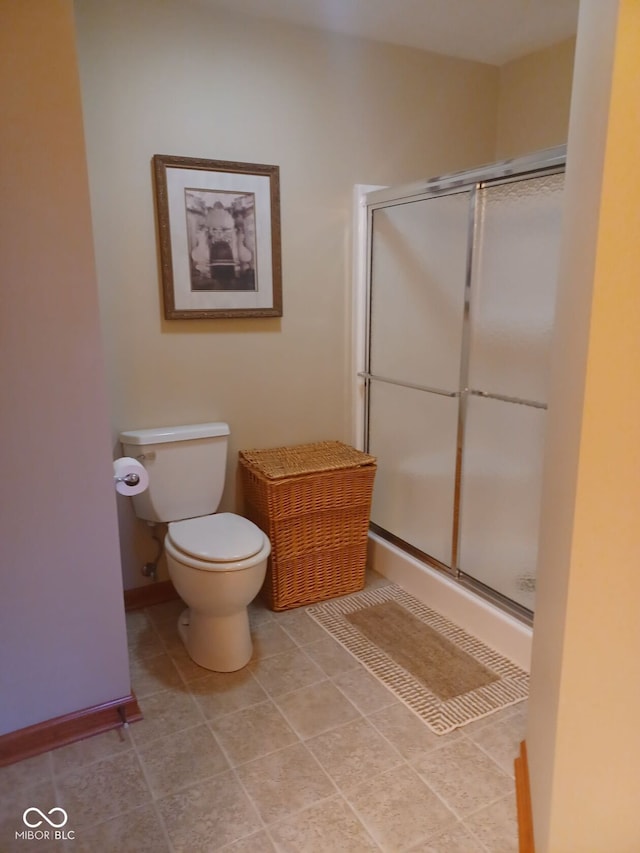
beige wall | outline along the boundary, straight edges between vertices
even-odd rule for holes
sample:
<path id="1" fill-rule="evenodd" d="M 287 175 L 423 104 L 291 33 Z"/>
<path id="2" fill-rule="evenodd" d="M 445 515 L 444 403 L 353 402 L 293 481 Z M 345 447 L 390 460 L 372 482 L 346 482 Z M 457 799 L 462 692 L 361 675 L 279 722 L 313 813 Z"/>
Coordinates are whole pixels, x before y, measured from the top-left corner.
<path id="1" fill-rule="evenodd" d="M 0 0 L 0 183 L 3 189 L 0 210 L 2 305 L 0 313 L 0 409 L 2 413 L 2 439 L 0 443 L 0 562 L 2 582 L 0 605 L 0 734 L 126 696 L 130 689 L 105 384 L 102 357 L 79 86 L 70 0 Z"/>
<path id="2" fill-rule="evenodd" d="M 109 377 L 113 434 L 122 429 L 221 419 L 230 422 L 232 435 L 224 508 L 233 508 L 237 449 L 350 436 L 348 366 L 351 198 L 354 184 L 394 184 L 491 161 L 494 155 L 498 84 L 498 68 L 282 25 L 255 23 L 184 2 L 75 0 L 101 310 Z M 284 313 L 282 320 L 163 321 L 159 286 L 150 163 L 154 153 L 279 164 L 281 180 Z M 141 584 L 140 565 L 153 554 L 147 531 L 134 519 L 126 498 L 120 503 L 125 587 Z"/>
<path id="3" fill-rule="evenodd" d="M 637 102 L 640 67 L 640 5 L 634 0 L 606 3 L 596 0 L 581 0 L 568 153 L 566 203 L 545 473 L 529 719 L 527 737 L 536 846 L 538 853 L 635 853 L 640 847 L 639 773 L 640 720 L 640 527 L 638 515 L 640 391 L 637 380 L 640 357 L 640 291 L 637 284 L 640 265 L 640 169 L 637 156 L 640 120 Z"/>
<path id="4" fill-rule="evenodd" d="M 549 147 L 566 143 L 568 130 L 575 39 L 571 39 L 505 64 L 500 69 L 500 84 L 496 152 L 496 159 L 515 157 Z"/>

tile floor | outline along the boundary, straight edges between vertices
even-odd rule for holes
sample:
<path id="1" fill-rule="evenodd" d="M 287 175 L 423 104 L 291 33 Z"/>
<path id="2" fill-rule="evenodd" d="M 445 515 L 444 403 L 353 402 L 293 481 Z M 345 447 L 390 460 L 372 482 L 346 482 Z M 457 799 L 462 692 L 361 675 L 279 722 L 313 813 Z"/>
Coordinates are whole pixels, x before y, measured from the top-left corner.
<path id="1" fill-rule="evenodd" d="M 0 770 L 0 851 L 73 850 L 77 853 L 179 853 L 297 851 L 328 853 L 371 851 L 441 853 L 510 853 L 518 850 L 512 761 L 524 736 L 526 703 L 520 703 L 445 736 L 436 736 L 301 609 L 275 614 L 256 601 L 250 608 L 255 650 L 251 665 L 236 674 L 213 674 L 191 662 L 177 637 L 176 620 L 182 604 L 174 602 L 127 614 L 132 684 L 146 719 L 125 729 L 109 732 Z M 75 839 L 67 842 L 12 840 L 25 807 L 52 803 L 67 810 Z M 386 582 L 382 578 L 368 576 L 370 586 Z"/>

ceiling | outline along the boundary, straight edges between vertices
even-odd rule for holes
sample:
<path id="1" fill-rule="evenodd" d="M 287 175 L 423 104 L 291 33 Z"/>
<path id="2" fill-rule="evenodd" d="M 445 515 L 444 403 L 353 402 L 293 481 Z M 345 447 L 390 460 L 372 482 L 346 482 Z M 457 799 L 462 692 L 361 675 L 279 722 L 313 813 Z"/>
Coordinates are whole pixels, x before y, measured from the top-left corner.
<path id="1" fill-rule="evenodd" d="M 498 65 L 571 37 L 576 31 L 579 0 L 206 0 L 207 5 L 227 8 L 235 12 L 265 19 L 273 19 L 436 52 L 462 58 Z"/>

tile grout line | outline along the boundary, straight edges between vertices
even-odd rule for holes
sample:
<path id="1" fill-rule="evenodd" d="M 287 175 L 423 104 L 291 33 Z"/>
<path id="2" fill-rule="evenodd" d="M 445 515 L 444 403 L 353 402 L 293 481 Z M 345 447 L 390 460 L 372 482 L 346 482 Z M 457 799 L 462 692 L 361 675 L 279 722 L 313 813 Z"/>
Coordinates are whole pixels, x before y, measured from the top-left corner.
<path id="1" fill-rule="evenodd" d="M 262 829 L 267 835 L 272 844 L 276 846 L 275 841 L 269 831 L 268 825 L 265 821 L 254 799 L 244 785 L 236 769 L 236 765 L 232 763 L 230 756 L 223 744 L 217 737 L 210 725 L 216 721 L 206 717 L 203 711 L 189 687 L 189 683 L 174 662 L 174 664 L 185 686 L 187 691 L 198 708 L 198 710 L 214 740 L 220 749 L 228 765 L 227 771 L 219 771 L 222 772 L 231 772 L 239 785 L 252 809 L 260 822 Z M 229 716 L 242 710 L 245 710 L 245 707 L 255 707 L 263 702 L 270 701 L 272 705 L 277 706 L 273 698 L 265 690 L 265 699 L 258 702 L 233 711 L 228 714 L 221 715 L 221 717 Z M 264 690 L 266 689 L 263 686 L 255 676 L 254 673 L 249 670 L 249 674 L 254 681 Z M 251 833 L 246 836 L 241 836 L 229 843 L 234 844 L 244 838 L 249 838 L 256 833 Z M 162 825 L 164 832 L 168 835 L 164 822 L 162 820 Z M 298 738 L 298 742 L 301 742 L 296 731 L 291 727 L 293 732 Z M 171 851 L 175 850 L 172 845 L 170 847 Z M 273 754 L 279 750 L 275 750 L 269 754 Z M 196 784 L 198 784 L 204 780 L 199 780 Z M 184 790 L 192 786 L 185 786 Z M 280 709 L 278 707 L 278 712 L 282 713 Z M 202 678 L 207 678 L 205 674 Z M 247 764 L 251 762 L 243 762 Z M 288 719 L 286 724 L 289 724 Z"/>
<path id="2" fill-rule="evenodd" d="M 131 738 L 134 751 L 137 759 L 150 796 L 151 806 L 159 822 L 160 827 L 167 843 L 170 853 L 176 853 L 163 818 L 159 810 L 157 803 L 157 799 L 154 795 L 153 789 L 150 782 L 144 762 L 139 752 L 135 741 Z"/>
<path id="3" fill-rule="evenodd" d="M 262 828 L 267 834 L 274 847 L 276 846 L 274 840 L 269 832 L 268 825 L 264 819 L 254 799 L 242 781 L 235 766 L 231 766 L 230 768 L 237 782 L 258 818 L 262 826 Z M 238 838 L 229 844 L 234 844 L 243 838 Z M 252 834 L 244 837 L 249 839 L 253 833 Z"/>
<path id="4" fill-rule="evenodd" d="M 75 771 L 84 771 L 101 762 L 117 758 L 122 755 L 132 752 L 137 762 L 149 795 L 149 801 L 130 807 L 109 816 L 92 824 L 88 827 L 81 827 L 81 830 L 96 826 L 100 826 L 127 816 L 138 810 L 149 806 L 153 807 L 164 835 L 166 832 L 163 821 L 154 806 L 153 794 L 142 762 L 137 752 L 133 739 L 129 736 L 129 748 L 109 753 L 91 761 L 82 763 L 77 767 L 64 772 L 57 773 L 53 769 L 53 781 L 57 799 L 61 800 L 58 783 L 63 781 L 64 777 Z M 124 727 L 120 727 L 111 731 L 121 732 Z M 169 851 L 176 853 L 170 844 Z M 51 750 L 49 755 L 53 756 L 55 750 Z M 52 757 L 52 769 L 54 765 Z M 101 734 L 108 734 L 107 731 Z"/>
<path id="5" fill-rule="evenodd" d="M 447 808 L 456 818 L 459 822 L 464 823 L 466 819 L 486 808 L 488 808 L 501 800 L 506 798 L 509 794 L 506 794 L 482 805 L 482 806 L 465 816 L 460 813 L 459 809 L 445 800 L 444 796 L 440 794 L 434 789 L 431 786 L 415 767 L 412 767 L 417 775 L 432 792 Z"/>
<path id="6" fill-rule="evenodd" d="M 231 763 L 224 747 L 218 740 L 211 728 L 203 710 L 189 688 L 188 683 L 168 652 L 168 656 L 175 668 L 191 700 L 196 707 L 201 722 L 191 726 L 171 732 L 168 736 L 173 737 L 204 724 L 227 762 L 227 768 L 195 782 L 191 785 L 186 785 L 179 790 L 183 791 L 212 778 L 224 772 L 233 771 Z M 133 738 L 131 738 L 135 752 L 151 797 L 152 805 L 160 823 L 165 839 L 168 843 L 171 853 L 176 853 L 164 820 L 159 810 L 158 801 L 166 796 L 173 796 L 178 790 L 161 795 L 156 796 L 151 785 L 142 757 L 138 751 L 138 747 Z M 248 801 L 261 821 L 261 817 L 252 800 Z M 147 742 L 151 744 L 168 735 L 161 735 L 156 739 L 152 739 Z M 239 780 L 234 772 L 235 779 Z M 160 635 L 160 641 L 164 643 Z"/>
<path id="7" fill-rule="evenodd" d="M 223 745 L 216 736 L 210 725 L 210 720 L 206 717 L 202 708 L 189 688 L 188 683 L 169 654 L 169 656 L 176 669 L 191 700 L 195 705 L 202 721 L 194 725 L 169 733 L 169 736 L 175 736 L 204 724 L 220 750 L 227 764 L 227 768 L 203 779 L 199 779 L 191 785 L 186 785 L 178 790 L 183 791 L 209 780 L 225 772 L 232 772 L 258 818 L 264 826 L 264 822 L 253 800 L 245 789 L 235 771 L 228 754 Z M 134 748 L 146 782 L 151 797 L 154 810 L 159 819 L 165 837 L 168 842 L 171 853 L 175 853 L 166 825 L 159 810 L 158 801 L 166 796 L 173 796 L 177 791 L 156 796 L 153 791 L 141 756 L 137 750 L 137 746 L 134 742 Z M 162 735 L 157 739 L 153 739 L 147 743 L 154 743 L 152 742 L 168 735 Z M 231 843 L 242 839 L 238 838 Z"/>
<path id="8" fill-rule="evenodd" d="M 457 810 L 437 791 L 428 782 L 420 773 L 413 762 L 400 753 L 399 753 L 403 761 L 405 766 L 409 768 L 420 780 L 427 788 L 458 821 L 462 823 L 463 819 Z M 385 741 L 398 752 L 400 752 L 389 739 L 378 728 L 373 721 L 368 721 Z M 426 754 L 428 755 L 433 752 L 439 752 L 452 744 L 448 743 L 436 746 Z M 430 731 L 429 727 L 422 721 L 420 722 Z"/>
<path id="9" fill-rule="evenodd" d="M 515 783 L 515 773 L 508 773 L 504 768 L 497 760 L 483 745 L 476 742 L 468 736 L 467 739 L 490 759 L 500 771 L 502 773 L 508 778 Z M 517 758 L 518 752 L 516 747 L 513 757 L 512 762 Z"/>
<path id="10" fill-rule="evenodd" d="M 467 824 L 466 820 L 461 820 L 461 824 L 473 839 L 488 853 L 493 853 L 484 843 L 478 836 L 476 832 Z M 517 844 L 517 838 L 513 840 L 515 840 Z"/>

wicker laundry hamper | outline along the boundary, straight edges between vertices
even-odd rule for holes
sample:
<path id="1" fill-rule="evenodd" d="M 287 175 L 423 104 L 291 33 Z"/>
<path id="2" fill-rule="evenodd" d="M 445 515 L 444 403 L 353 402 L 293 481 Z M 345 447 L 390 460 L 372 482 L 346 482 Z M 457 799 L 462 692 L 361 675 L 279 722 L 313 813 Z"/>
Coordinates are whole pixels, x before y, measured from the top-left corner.
<path id="1" fill-rule="evenodd" d="M 279 611 L 317 602 L 361 590 L 364 586 L 368 531 L 373 485 L 376 469 L 375 458 L 338 441 L 326 441 L 309 444 L 263 450 L 240 451 L 239 460 L 247 516 L 269 536 L 272 549 L 262 594 L 271 609 Z"/>

